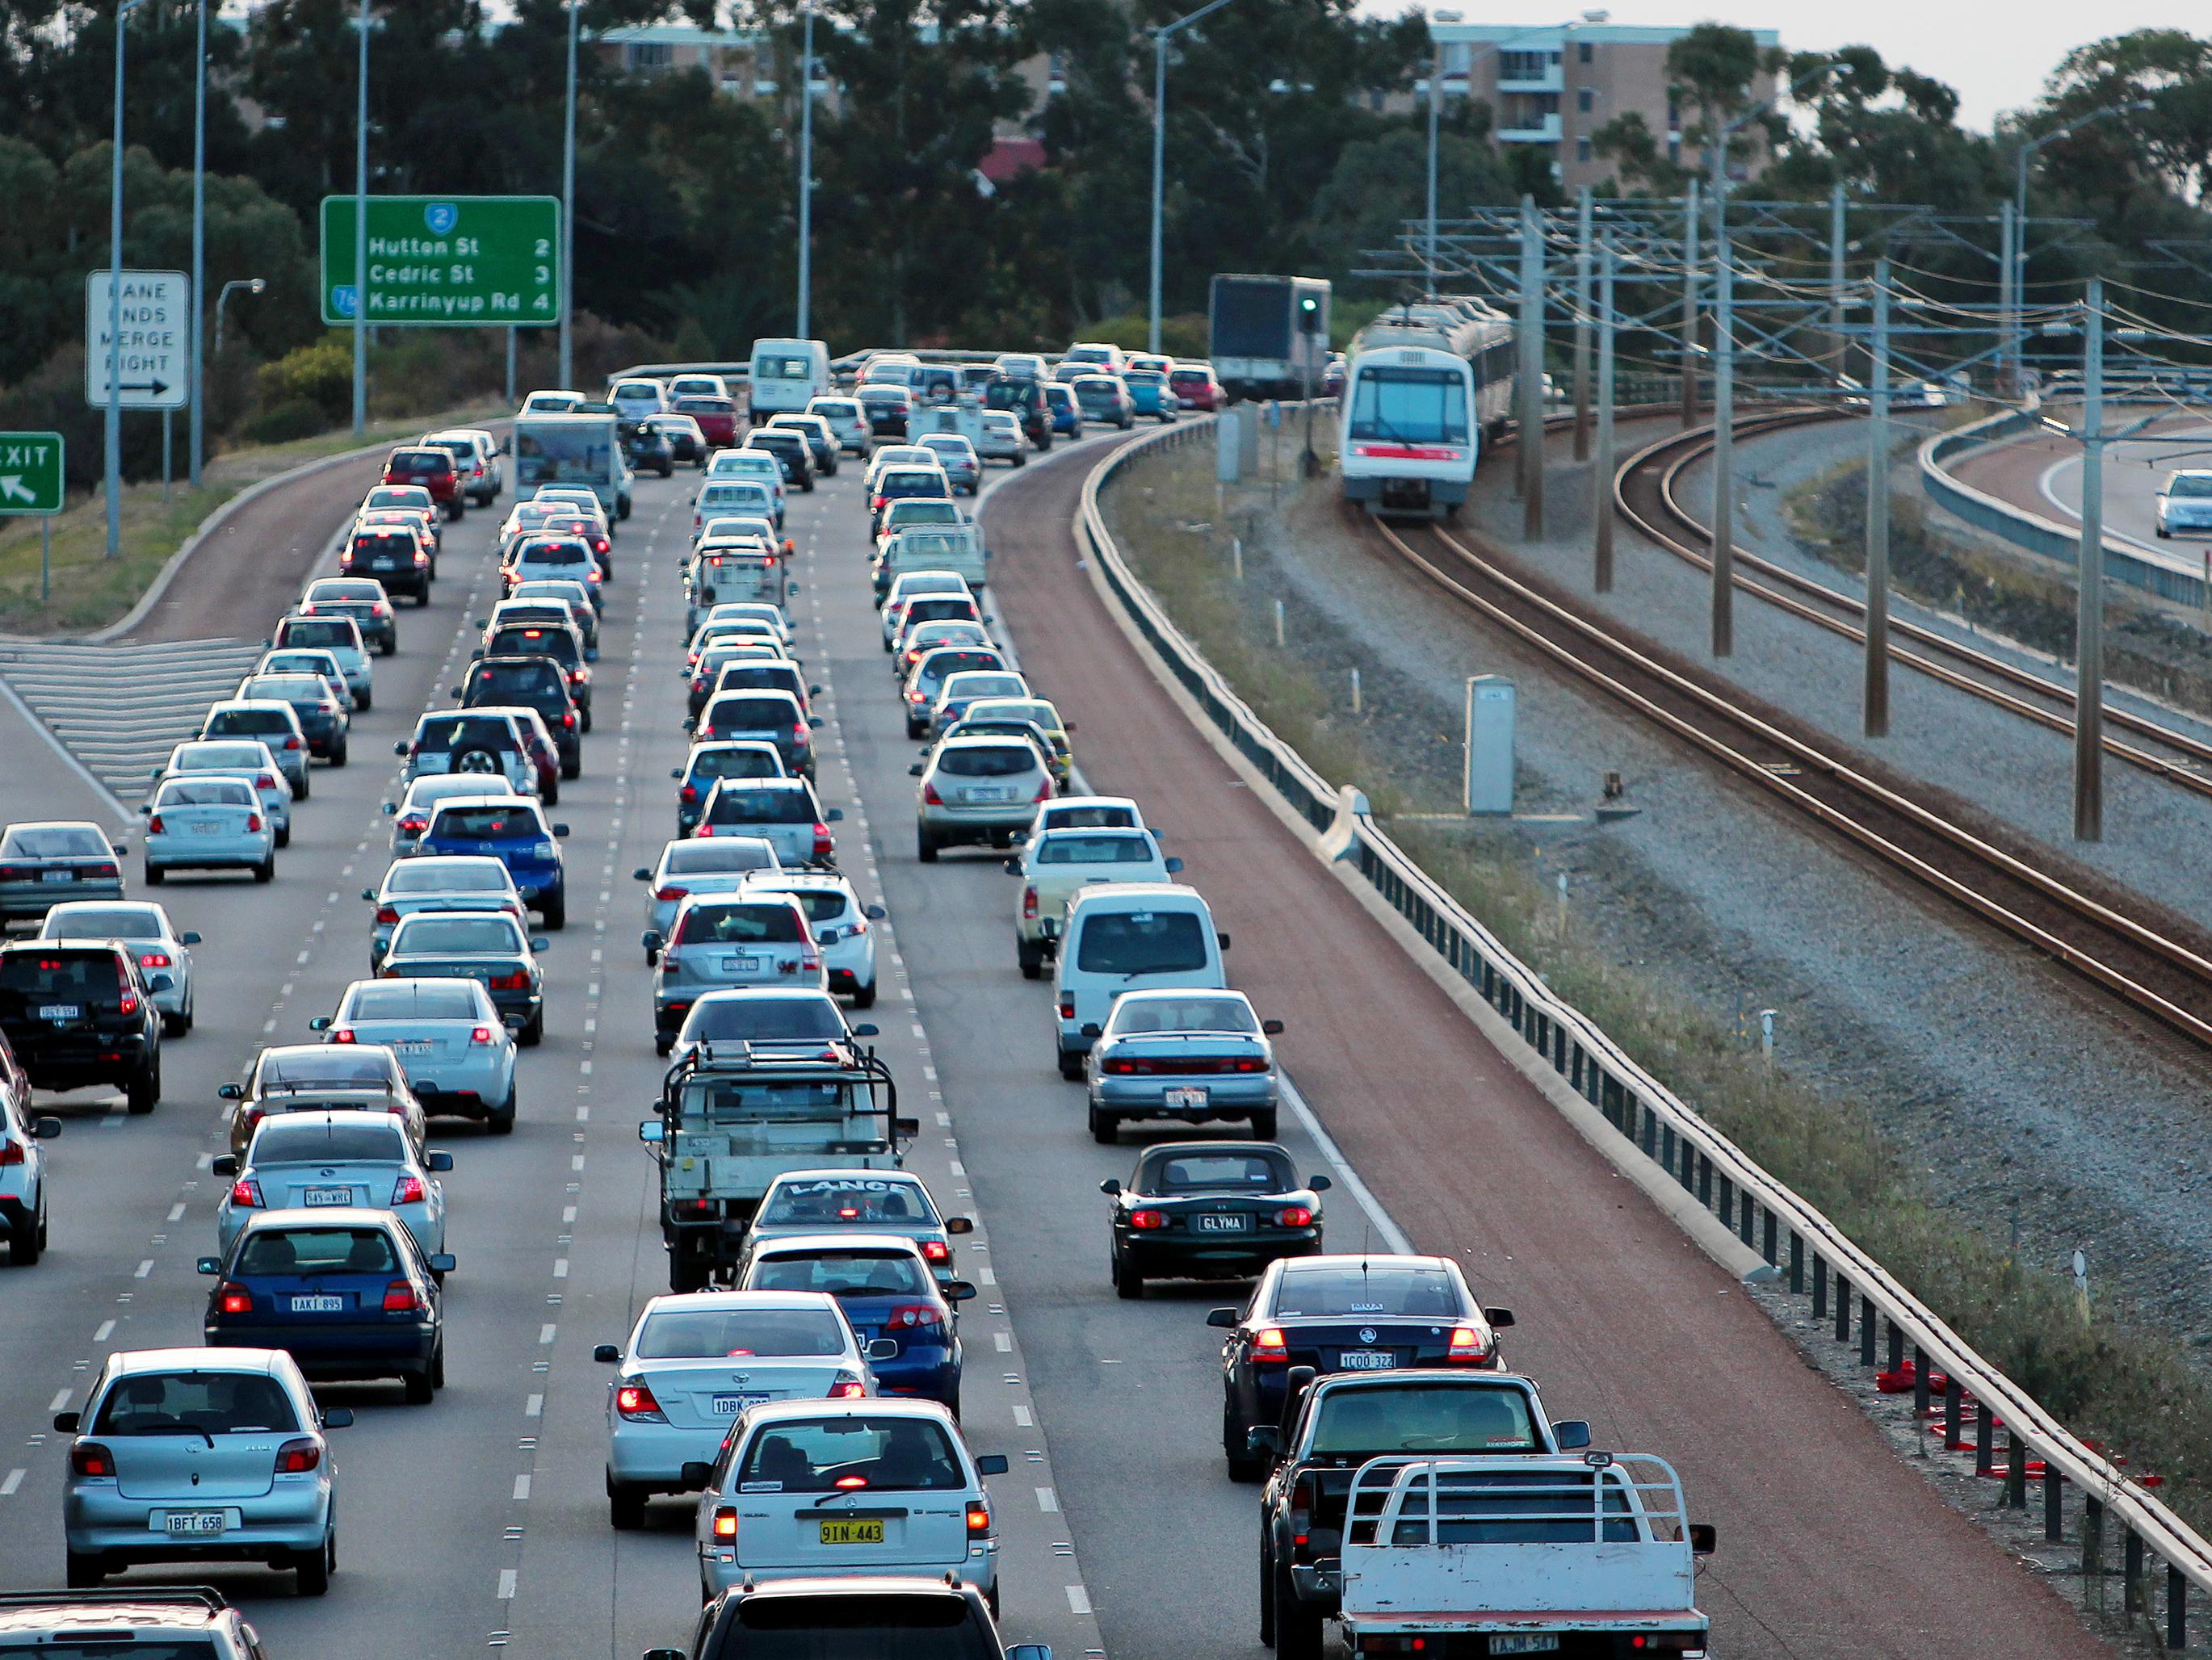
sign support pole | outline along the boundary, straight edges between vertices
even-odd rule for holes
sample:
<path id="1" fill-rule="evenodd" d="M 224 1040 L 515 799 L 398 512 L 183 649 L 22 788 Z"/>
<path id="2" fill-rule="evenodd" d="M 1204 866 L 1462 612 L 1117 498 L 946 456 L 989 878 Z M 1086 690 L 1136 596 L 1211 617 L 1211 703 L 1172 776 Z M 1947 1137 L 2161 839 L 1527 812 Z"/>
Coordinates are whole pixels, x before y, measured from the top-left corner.
<path id="1" fill-rule="evenodd" d="M 126 18 L 137 0 L 126 0 L 115 14 L 114 88 L 112 143 L 111 242 L 107 398 L 104 421 L 104 462 L 106 506 L 106 557 L 112 560 L 120 556 L 120 360 L 122 267 L 125 55 Z"/>
<path id="2" fill-rule="evenodd" d="M 352 431 L 357 434 L 365 431 L 367 399 L 367 171 L 369 0 L 361 0 L 358 23 L 356 147 L 355 224 Z"/>

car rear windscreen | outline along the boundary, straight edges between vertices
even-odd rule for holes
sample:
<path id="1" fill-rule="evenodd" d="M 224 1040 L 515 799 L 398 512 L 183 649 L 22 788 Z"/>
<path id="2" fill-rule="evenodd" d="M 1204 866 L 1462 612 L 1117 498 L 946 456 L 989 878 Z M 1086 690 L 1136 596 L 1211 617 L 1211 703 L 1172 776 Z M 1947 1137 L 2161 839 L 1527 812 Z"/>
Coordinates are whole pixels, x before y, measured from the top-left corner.
<path id="1" fill-rule="evenodd" d="M 696 903 L 679 923 L 675 945 L 712 948 L 720 945 L 785 944 L 799 942 L 803 935 L 798 915 L 788 905 L 735 902 L 725 904 Z"/>
<path id="2" fill-rule="evenodd" d="M 1279 1193 L 1291 1190 L 1296 1184 L 1291 1167 L 1280 1155 L 1238 1152 L 1174 1154 L 1155 1158 L 1148 1178 L 1139 1177 L 1140 1191 L 1167 1193 L 1188 1191 Z"/>
<path id="3" fill-rule="evenodd" d="M 513 955 L 520 953 L 523 946 L 517 930 L 507 917 L 453 917 L 425 912 L 412 919 L 404 919 L 392 938 L 391 954 L 396 958 L 416 953 Z"/>
<path id="4" fill-rule="evenodd" d="M 250 1162 L 256 1166 L 275 1164 L 332 1164 L 341 1162 L 401 1162 L 406 1154 L 402 1132 L 397 1125 L 333 1124 L 307 1119 L 276 1118 L 264 1120 L 252 1145 Z"/>
<path id="5" fill-rule="evenodd" d="M 534 811 L 520 803 L 514 807 L 459 807 L 440 809 L 430 831 L 433 838 L 460 838 L 476 839 L 535 839 L 543 838 L 544 832 Z"/>
<path id="6" fill-rule="evenodd" d="M 300 1428 L 298 1415 L 289 1396 L 276 1380 L 263 1373 L 211 1370 L 125 1376 L 109 1389 L 87 1432 L 101 1437 L 166 1434 L 204 1431 L 211 1434 L 259 1431 L 289 1433 Z M 127 1644 L 134 1659 L 150 1645 L 141 1640 Z M 101 1645 L 99 1652 L 112 1660 L 117 1645 Z M 58 1651 L 43 1643 L 34 1651 L 43 1657 Z"/>
<path id="7" fill-rule="evenodd" d="M 1278 1283 L 1270 1313 L 1279 1318 L 1393 1316 L 1445 1320 L 1464 1318 L 1468 1313 L 1451 1277 L 1439 1267 L 1359 1261 L 1320 1266 L 1300 1266 L 1286 1270 Z"/>
<path id="8" fill-rule="evenodd" d="M 15 993 L 25 1007 L 43 1003 L 82 1003 L 89 1000 L 114 1002 L 120 989 L 119 972 L 112 952 L 104 949 L 46 949 L 9 953 L 0 956 L 0 993 Z"/>
<path id="9" fill-rule="evenodd" d="M 906 1417 L 826 1416 L 814 1421 L 781 1421 L 762 1429 L 748 1448 L 739 1473 L 740 1487 L 747 1480 L 781 1480 L 783 1492 L 836 1492 L 842 1475 L 860 1475 L 868 1490 L 945 1490 L 965 1487 L 965 1473 L 943 1425 Z M 836 1654 L 872 1657 L 885 1651 L 856 1645 L 839 1645 Z M 841 1610 L 859 1598 L 839 1596 L 834 1605 Z"/>
<path id="10" fill-rule="evenodd" d="M 954 1596 L 842 1595 L 748 1598 L 740 1603 L 732 1638 L 742 1633 L 770 1634 L 770 1642 L 725 1644 L 722 1660 L 849 1660 L 860 1655 L 869 1660 L 996 1660 L 1001 1648 L 969 1614 L 964 1601 Z"/>
<path id="11" fill-rule="evenodd" d="M 724 787 L 717 792 L 709 820 L 715 824 L 812 822 L 813 809 L 805 793 L 799 790 L 730 789 Z"/>
<path id="12" fill-rule="evenodd" d="M 683 842 L 670 849 L 663 866 L 663 875 L 671 875 L 741 872 L 771 868 L 777 863 L 772 848 L 765 841 L 754 838 L 720 838 Z"/>
<path id="13" fill-rule="evenodd" d="M 754 697 L 717 699 L 709 710 L 707 724 L 717 729 L 757 730 L 792 725 L 794 720 L 793 706 L 787 700 Z"/>
<path id="14" fill-rule="evenodd" d="M 1032 749 L 1008 745 L 1004 747 L 952 748 L 939 756 L 936 769 L 939 774 L 967 778 L 995 778 L 1015 777 L 1038 769 L 1039 759 Z"/>
<path id="15" fill-rule="evenodd" d="M 844 1021 L 837 1009 L 823 998 L 729 997 L 700 1001 L 682 1031 L 685 1041 L 790 1041 L 808 1039 L 842 1040 L 848 1035 Z"/>
<path id="16" fill-rule="evenodd" d="M 646 1360 L 677 1359 L 837 1356 L 846 1350 L 844 1329 L 834 1312 L 818 1306 L 791 1309 L 676 1310 L 648 1315 L 638 1336 L 631 1358 Z"/>
<path id="17" fill-rule="evenodd" d="M 1207 942 L 1200 918 L 1188 911 L 1101 912 L 1083 918 L 1076 966 L 1085 972 L 1130 975 L 1164 972 L 1189 972 L 1204 969 L 1208 964 Z"/>
<path id="18" fill-rule="evenodd" d="M 721 751 L 709 751 L 695 758 L 687 779 L 700 788 L 718 779 L 776 778 L 786 775 L 777 755 L 768 748 Z"/>
<path id="19" fill-rule="evenodd" d="M 477 1019 L 482 1012 L 471 984 L 416 982 L 369 984 L 356 991 L 348 1007 L 347 1019 L 355 1021 L 433 1020 L 461 1021 Z"/>
<path id="20" fill-rule="evenodd" d="M 389 894 L 504 892 L 508 881 L 502 869 L 497 865 L 411 860 L 398 863 L 390 870 L 385 889 Z"/>
<path id="21" fill-rule="evenodd" d="M 259 1230 L 247 1236 L 231 1272 L 242 1276 L 329 1273 L 391 1274 L 400 1266 L 391 1239 L 379 1227 L 288 1227 Z"/>
<path id="22" fill-rule="evenodd" d="M 1348 1388 L 1330 1390 L 1322 1396 L 1313 1430 L 1311 1451 L 1325 1456 L 1361 1456 L 1418 1450 L 1424 1456 L 1479 1455 L 1504 1451 L 1536 1451 L 1540 1448 L 1525 1395 L 1516 1389 L 1436 1384 Z"/>
<path id="23" fill-rule="evenodd" d="M 33 858 L 73 857 L 112 857 L 112 851 L 99 832 L 85 826 L 12 827 L 0 839 L 0 857 L 12 856 Z"/>

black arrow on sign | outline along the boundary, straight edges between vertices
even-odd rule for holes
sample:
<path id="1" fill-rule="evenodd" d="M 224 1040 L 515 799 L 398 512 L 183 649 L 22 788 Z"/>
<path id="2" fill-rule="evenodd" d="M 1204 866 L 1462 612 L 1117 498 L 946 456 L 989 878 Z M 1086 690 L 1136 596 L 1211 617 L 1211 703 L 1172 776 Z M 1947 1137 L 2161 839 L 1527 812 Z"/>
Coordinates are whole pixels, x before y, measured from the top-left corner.
<path id="1" fill-rule="evenodd" d="M 158 396 L 168 390 L 168 384 L 157 379 L 149 383 L 124 383 L 117 389 L 122 392 L 144 392 Z"/>

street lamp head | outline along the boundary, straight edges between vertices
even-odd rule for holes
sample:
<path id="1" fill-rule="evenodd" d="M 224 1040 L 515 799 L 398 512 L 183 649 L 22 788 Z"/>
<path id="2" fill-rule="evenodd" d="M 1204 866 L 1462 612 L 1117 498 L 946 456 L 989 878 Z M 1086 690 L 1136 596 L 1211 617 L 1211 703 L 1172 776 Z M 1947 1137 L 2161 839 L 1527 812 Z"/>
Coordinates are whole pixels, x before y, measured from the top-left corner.
<path id="1" fill-rule="evenodd" d="M 1583 11 L 1579 21 L 1593 25 L 1601 25 L 1608 21 L 1610 15 L 1609 10 L 1603 9 L 1595 9 Z"/>
<path id="2" fill-rule="evenodd" d="M 266 286 L 265 279 L 256 277 L 250 280 L 248 286 L 250 294 L 258 295 L 264 292 Z"/>

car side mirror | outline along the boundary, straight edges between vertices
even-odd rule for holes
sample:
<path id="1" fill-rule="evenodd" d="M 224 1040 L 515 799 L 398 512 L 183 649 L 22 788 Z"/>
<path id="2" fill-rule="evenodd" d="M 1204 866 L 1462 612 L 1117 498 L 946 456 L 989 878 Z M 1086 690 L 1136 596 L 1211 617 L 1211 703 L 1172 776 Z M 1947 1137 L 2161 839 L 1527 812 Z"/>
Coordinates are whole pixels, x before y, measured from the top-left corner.
<path id="1" fill-rule="evenodd" d="M 520 1033 L 527 1023 L 524 1017 L 519 1015 L 509 1014 L 502 1017 L 502 1025 L 511 1033 Z"/>
<path id="2" fill-rule="evenodd" d="M 822 695 L 823 688 L 819 684 L 809 684 L 808 690 L 810 697 Z"/>
<path id="3" fill-rule="evenodd" d="M 333 1022 L 331 1017 L 319 1016 L 311 1019 L 307 1023 L 308 1029 L 316 1032 L 326 1032 L 332 1027 Z"/>
<path id="4" fill-rule="evenodd" d="M 431 1150 L 426 1156 L 427 1167 L 432 1172 L 441 1173 L 452 1171 L 454 1166 L 453 1156 L 450 1153 L 441 1150 Z"/>
<path id="5" fill-rule="evenodd" d="M 680 781 L 684 775 L 683 768 L 670 768 L 669 777 L 672 779 Z"/>
<path id="6" fill-rule="evenodd" d="M 799 583 L 793 582 L 788 585 L 787 591 L 790 596 L 797 596 L 800 591 Z"/>
<path id="7" fill-rule="evenodd" d="M 694 718 L 687 717 L 680 724 L 681 729 L 688 732 L 696 730 L 697 723 Z"/>
<path id="8" fill-rule="evenodd" d="M 680 1466 L 680 1478 L 686 1487 L 704 1489 L 712 1480 L 712 1466 L 709 1463 L 699 1461 L 687 1461 Z"/>
<path id="9" fill-rule="evenodd" d="M 1164 868 L 1168 874 L 1174 875 L 1181 873 L 1185 869 L 1185 863 L 1181 857 L 1170 856 L 1164 859 Z"/>
<path id="10" fill-rule="evenodd" d="M 179 942 L 187 947 L 196 946 L 203 942 L 203 936 L 198 931 L 187 930 L 179 936 Z"/>
<path id="11" fill-rule="evenodd" d="M 360 898 L 366 902 L 374 902 L 377 896 L 374 889 L 364 888 L 361 892 Z"/>
<path id="12" fill-rule="evenodd" d="M 657 930 L 647 930 L 641 936 L 641 948 L 648 952 L 659 952 L 665 945 L 665 937 Z"/>
<path id="13" fill-rule="evenodd" d="M 1225 952 L 1231 948 L 1231 941 L 1230 935 L 1224 931 L 1217 931 L 1217 938 L 1219 949 Z"/>
<path id="14" fill-rule="evenodd" d="M 952 1216 L 945 1219 L 944 1223 L 945 1230 L 948 1235 L 957 1236 L 972 1234 L 974 1231 L 973 1219 L 964 1216 Z"/>
<path id="15" fill-rule="evenodd" d="M 63 1132 L 63 1122 L 58 1117 L 42 1116 L 33 1119 L 31 1126 L 31 1132 L 34 1139 L 46 1140 L 58 1137 Z"/>
<path id="16" fill-rule="evenodd" d="M 235 1083 L 227 1083 L 218 1087 L 218 1098 L 232 1100 L 239 1100 L 244 1099 L 245 1091 L 242 1085 Z"/>
<path id="17" fill-rule="evenodd" d="M 864 907 L 864 914 L 868 920 L 884 920 L 887 915 L 886 908 L 879 904 L 871 904 Z"/>
<path id="18" fill-rule="evenodd" d="M 920 1122 L 918 1118 L 896 1117 L 892 1119 L 893 1134 L 896 1136 L 911 1138 L 920 1134 Z"/>
<path id="19" fill-rule="evenodd" d="M 1332 1179 L 1327 1174 L 1316 1173 L 1310 1177 L 1307 1184 L 1308 1190 L 1318 1193 L 1330 1190 L 1334 1185 Z"/>
<path id="20" fill-rule="evenodd" d="M 1094 1022 L 1083 1024 L 1079 1034 L 1087 1039 L 1095 1039 L 1102 1035 L 1103 1028 L 1101 1025 Z"/>
<path id="21" fill-rule="evenodd" d="M 137 810 L 143 817 L 150 815 L 152 809 L 150 803 L 142 803 L 137 807 Z M 161 775 L 157 770 L 153 776 L 157 778 Z"/>
<path id="22" fill-rule="evenodd" d="M 1004 1475 L 1008 1472 L 1009 1463 L 1006 1454 L 981 1455 L 975 1460 L 978 1474 L 985 1475 Z"/>
<path id="23" fill-rule="evenodd" d="M 688 1652 L 682 1649 L 656 1648 L 645 1651 L 641 1660 L 690 1660 Z"/>
<path id="24" fill-rule="evenodd" d="M 158 993 L 173 989 L 174 982 L 172 977 L 164 973 L 155 973 L 149 978 L 148 984 L 149 991 Z"/>
<path id="25" fill-rule="evenodd" d="M 848 1029 L 853 1036 L 862 1038 L 872 1038 L 879 1035 L 879 1028 L 872 1023 L 863 1022 L 852 1025 Z"/>
<path id="26" fill-rule="evenodd" d="M 871 1360 L 885 1360 L 896 1358 L 901 1349 L 897 1340 L 890 1338 L 877 1338 L 868 1342 L 866 1348 L 866 1358 Z"/>
<path id="27" fill-rule="evenodd" d="M 978 1289 L 972 1282 L 957 1280 L 944 1281 L 939 1287 L 940 1293 L 948 1303 L 958 1303 L 973 1300 L 978 1293 Z"/>
<path id="28" fill-rule="evenodd" d="M 534 953 L 543 952 L 550 948 L 550 939 L 544 936 L 532 936 L 528 938 L 528 948 Z"/>
<path id="29" fill-rule="evenodd" d="M 824 819 L 826 822 L 842 822 L 844 817 L 842 809 L 830 808 L 825 811 Z"/>
<path id="30" fill-rule="evenodd" d="M 425 1260 L 433 1273 L 442 1275 L 455 1271 L 457 1264 L 455 1257 L 449 1253 L 439 1253 L 428 1256 Z"/>
<path id="31" fill-rule="evenodd" d="M 594 1346 L 592 1357 L 595 1362 L 605 1364 L 618 1364 L 623 1357 L 618 1346 L 608 1342 Z"/>
<path id="32" fill-rule="evenodd" d="M 392 752 L 395 755 L 404 757 L 408 754 L 408 745 L 405 740 L 395 741 Z"/>
<path id="33" fill-rule="evenodd" d="M 1486 1308 L 1483 1312 L 1486 1321 L 1494 1330 L 1502 1330 L 1512 1327 L 1516 1323 L 1513 1312 L 1506 1307 Z"/>
<path id="34" fill-rule="evenodd" d="M 1052 1651 L 1049 1645 L 1038 1644 L 1022 1644 L 1010 1646 L 1007 1651 L 1008 1660 L 1052 1660 Z"/>
<path id="35" fill-rule="evenodd" d="M 239 1172 L 239 1160 L 236 1154 L 224 1154 L 215 1156 L 211 1160 L 210 1172 L 213 1175 L 235 1178 Z"/>
<path id="36" fill-rule="evenodd" d="M 810 717 L 807 724 L 811 729 L 821 729 L 824 724 L 823 717 Z"/>
<path id="37" fill-rule="evenodd" d="M 923 776 L 927 769 L 925 763 L 918 762 L 910 766 L 908 769 L 909 776 L 918 778 Z"/>
<path id="38" fill-rule="evenodd" d="M 1103 1179 L 1099 1184 L 1099 1190 L 1106 1196 L 1118 1197 L 1122 1192 L 1122 1185 L 1119 1179 L 1114 1177 Z"/>
<path id="39" fill-rule="evenodd" d="M 215 1275 L 220 1273 L 222 1265 L 220 1258 L 214 1257 L 203 1257 L 197 1259 L 197 1272 L 203 1275 Z"/>
<path id="40" fill-rule="evenodd" d="M 1209 1328 L 1235 1330 L 1240 1323 L 1240 1312 L 1232 1306 L 1212 1309 L 1207 1314 L 1206 1323 Z"/>
<path id="41" fill-rule="evenodd" d="M 639 881 L 650 881 L 652 872 L 647 867 L 639 867 L 633 871 L 633 879 Z"/>
<path id="42" fill-rule="evenodd" d="M 1591 1441 L 1590 1426 L 1584 1421 L 1557 1421 L 1551 1427 L 1555 1442 L 1561 1451 L 1574 1451 L 1588 1447 Z"/>
<path id="43" fill-rule="evenodd" d="M 480 629 L 489 627 L 488 619 L 476 619 L 472 626 Z"/>
<path id="44" fill-rule="evenodd" d="M 1694 1556 L 1705 1556 L 1716 1554 L 1717 1543 L 1717 1527 L 1713 1524 L 1696 1523 L 1689 1524 L 1687 1530 L 1692 1550 Z"/>
<path id="45" fill-rule="evenodd" d="M 641 1142 L 648 1145 L 659 1145 L 664 1141 L 664 1126 L 659 1120 L 649 1120 L 640 1123 L 638 1135 Z"/>
<path id="46" fill-rule="evenodd" d="M 323 1427 L 328 1430 L 351 1427 L 356 1421 L 352 1409 L 335 1406 L 321 1409 L 320 1417 Z"/>
<path id="47" fill-rule="evenodd" d="M 460 686 L 456 685 L 449 688 L 449 695 L 455 700 L 459 700 L 464 694 L 464 688 Z"/>
<path id="48" fill-rule="evenodd" d="M 79 1433 L 82 1419 L 81 1414 L 75 1411 L 65 1411 L 55 1415 L 52 1420 L 53 1428 L 57 1433 L 73 1435 Z"/>
<path id="49" fill-rule="evenodd" d="M 1255 1425 L 1248 1427 L 1246 1433 L 1246 1449 L 1249 1455 L 1264 1456 L 1271 1459 L 1279 1458 L 1281 1446 L 1281 1432 L 1277 1427 L 1269 1425 Z"/>
<path id="50" fill-rule="evenodd" d="M 1270 1037 L 1280 1035 L 1285 1031 L 1285 1022 L 1279 1019 L 1267 1019 L 1262 1021 L 1262 1034 Z"/>
<path id="51" fill-rule="evenodd" d="M 570 827 L 565 823 L 556 823 L 552 827 L 552 834 L 556 839 L 567 839 L 570 833 Z"/>
<path id="52" fill-rule="evenodd" d="M 395 816 L 398 810 L 398 803 L 387 801 L 380 803 L 380 810 L 385 816 Z"/>

